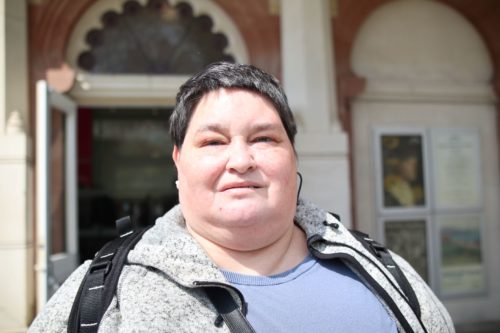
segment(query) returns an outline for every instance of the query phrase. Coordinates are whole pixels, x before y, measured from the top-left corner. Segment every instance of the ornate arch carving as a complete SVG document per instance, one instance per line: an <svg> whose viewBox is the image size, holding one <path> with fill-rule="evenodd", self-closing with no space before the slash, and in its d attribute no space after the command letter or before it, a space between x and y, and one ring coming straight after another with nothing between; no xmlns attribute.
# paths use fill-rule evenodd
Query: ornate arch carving
<svg viewBox="0 0 500 333"><path fill-rule="evenodd" d="M86 36L89 31L94 30L100 30L104 28L101 18L103 14L108 12L123 13L126 5L131 0L108 0L104 1L97 1L83 14L76 24L72 32L69 40L66 54L66 58L71 67L77 68L78 58L81 53L87 51L89 47L86 42ZM213 22L212 32L217 33L222 33L228 38L228 45L225 51L233 56L236 61L244 63L248 62L248 52L244 41L238 29L230 17L216 5L212 1L188 0L169 0L170 4L174 6L183 2L188 4L192 7L194 16L209 16ZM135 0L143 6L147 5L148 0Z"/></svg>

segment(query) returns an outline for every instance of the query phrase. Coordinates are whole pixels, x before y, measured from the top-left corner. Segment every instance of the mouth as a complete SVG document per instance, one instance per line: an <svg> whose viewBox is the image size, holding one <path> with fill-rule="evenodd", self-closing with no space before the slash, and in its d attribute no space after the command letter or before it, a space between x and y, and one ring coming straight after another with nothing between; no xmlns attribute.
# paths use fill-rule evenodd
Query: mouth
<svg viewBox="0 0 500 333"><path fill-rule="evenodd" d="M222 192L224 191L240 189L258 189L262 187L257 184L249 183L231 183L223 186L221 190Z"/></svg>

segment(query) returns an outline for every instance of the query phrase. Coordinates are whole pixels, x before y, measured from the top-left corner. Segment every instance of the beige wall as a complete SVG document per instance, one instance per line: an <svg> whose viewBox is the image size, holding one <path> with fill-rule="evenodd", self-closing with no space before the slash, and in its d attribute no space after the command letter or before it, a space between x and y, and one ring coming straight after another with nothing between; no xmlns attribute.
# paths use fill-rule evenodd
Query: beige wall
<svg viewBox="0 0 500 333"><path fill-rule="evenodd" d="M28 153L29 141L26 131L28 108L27 34L27 21L26 2L22 0L0 0L0 176L0 262L2 266L2 274L0 274L0 332L24 332L32 318L33 290L33 245L28 204L30 196L29 183L31 172L30 158Z"/></svg>

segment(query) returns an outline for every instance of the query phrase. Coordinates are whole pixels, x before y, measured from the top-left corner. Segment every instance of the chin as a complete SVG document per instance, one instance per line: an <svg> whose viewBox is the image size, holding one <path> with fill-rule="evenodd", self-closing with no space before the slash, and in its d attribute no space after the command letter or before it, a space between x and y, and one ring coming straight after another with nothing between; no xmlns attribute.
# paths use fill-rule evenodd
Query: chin
<svg viewBox="0 0 500 333"><path fill-rule="evenodd" d="M224 225L228 227L232 226L237 227L245 227L254 225L262 221L262 215L257 212L249 212L233 211L231 212L227 212L223 215L218 218Z"/></svg>
<svg viewBox="0 0 500 333"><path fill-rule="evenodd" d="M224 211L227 213L236 213L240 212L242 214L250 214L253 212L262 210L267 208L267 202L260 198L241 198L235 199L233 198L229 200L223 200L216 202L215 207L219 207L219 211Z"/></svg>
<svg viewBox="0 0 500 333"><path fill-rule="evenodd" d="M257 205L234 204L230 205L226 205L217 210L218 220L225 224L227 226L242 226L240 227L250 226L262 221L266 216L265 212L268 210L264 207L259 206Z"/></svg>

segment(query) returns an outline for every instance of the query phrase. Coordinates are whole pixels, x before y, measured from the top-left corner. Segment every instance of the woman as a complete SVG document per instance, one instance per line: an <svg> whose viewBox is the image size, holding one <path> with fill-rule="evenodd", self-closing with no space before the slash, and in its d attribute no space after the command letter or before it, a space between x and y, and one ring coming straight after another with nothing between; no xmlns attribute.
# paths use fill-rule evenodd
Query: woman
<svg viewBox="0 0 500 333"><path fill-rule="evenodd" d="M297 199L297 163L294 147L295 123L284 93L276 79L253 66L216 62L189 80L180 88L175 109L170 120L170 131L175 145L172 155L178 171L179 204L158 220L129 254L128 263L123 269L115 296L99 325L99 332L229 332L228 325L224 324L207 296L207 288L229 291L240 310L242 320L247 322L258 332L386 332L409 331L446 332L453 331L453 325L444 307L410 266L398 257L398 263L412 285L418 299L419 308L416 312L404 298L387 271L334 217L312 204ZM65 331L69 312L81 279L88 267L88 262L79 268L58 291L32 325L31 331Z"/></svg>

